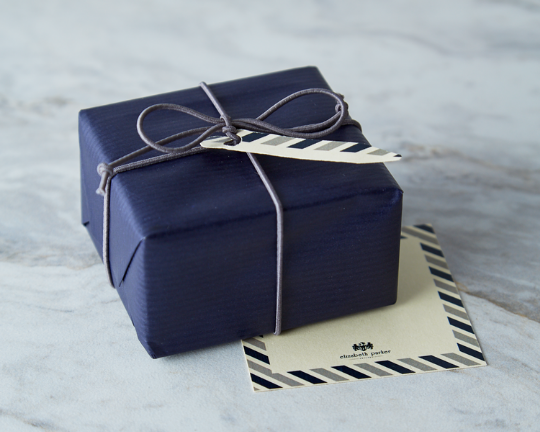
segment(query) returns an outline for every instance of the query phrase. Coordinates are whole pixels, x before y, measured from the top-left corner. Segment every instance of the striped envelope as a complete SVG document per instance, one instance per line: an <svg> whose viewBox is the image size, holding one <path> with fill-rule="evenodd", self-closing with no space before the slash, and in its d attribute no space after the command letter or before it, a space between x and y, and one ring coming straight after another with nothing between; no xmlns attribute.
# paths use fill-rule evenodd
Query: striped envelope
<svg viewBox="0 0 540 432"><path fill-rule="evenodd" d="M486 363L468 315L431 225L420 225L402 228L399 277L398 299L395 305L286 331L279 336L266 335L241 341L254 391L263 391L398 376L482 366Z"/></svg>

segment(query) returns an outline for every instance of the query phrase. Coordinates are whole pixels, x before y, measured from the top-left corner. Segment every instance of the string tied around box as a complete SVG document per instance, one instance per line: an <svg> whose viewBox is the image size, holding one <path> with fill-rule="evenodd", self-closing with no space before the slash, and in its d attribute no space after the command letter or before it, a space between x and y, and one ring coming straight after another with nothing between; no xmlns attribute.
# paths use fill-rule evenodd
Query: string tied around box
<svg viewBox="0 0 540 432"><path fill-rule="evenodd" d="M295 92L276 103L255 119L249 118L231 119L206 83L202 82L200 85L218 112L220 117L212 117L185 106L167 103L153 105L142 111L137 120L137 132L146 146L109 163L100 163L96 169L102 179L96 192L104 197L103 242L103 258L110 284L114 287L110 265L109 252L110 192L112 178L120 173L183 157L205 152L211 150L198 145L213 135L221 133L231 139L227 144L236 145L241 142L241 137L237 135L238 129L242 129L260 133L270 133L294 138L309 139L319 139L346 125L352 125L361 129L360 124L349 117L347 104L342 95L323 88L312 88ZM265 121L267 117L294 99L319 93L336 99L335 114L326 120L318 123L288 128L282 128ZM205 121L211 125L181 132L157 141L150 139L143 129L143 122L150 113L160 110L169 110L184 113ZM277 219L276 307L275 334L280 335L282 326L282 303L283 293L282 286L283 264L283 209L280 199L258 160L252 153L246 153L270 196L275 207ZM197 138L187 144L177 147L165 147L171 142L198 134ZM153 149L165 154L133 162L129 162Z"/></svg>

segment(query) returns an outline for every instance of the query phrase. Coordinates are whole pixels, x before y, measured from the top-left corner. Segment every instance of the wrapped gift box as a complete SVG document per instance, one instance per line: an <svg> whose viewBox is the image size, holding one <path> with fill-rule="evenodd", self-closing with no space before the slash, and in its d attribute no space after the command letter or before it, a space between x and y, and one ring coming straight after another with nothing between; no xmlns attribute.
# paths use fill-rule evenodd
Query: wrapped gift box
<svg viewBox="0 0 540 432"><path fill-rule="evenodd" d="M274 331L276 303L276 215L274 205L246 154L222 150L213 150L119 174L111 180L109 256L113 282L134 325L139 339L150 355L156 358ZM402 201L402 192L383 164L360 165L257 156L282 201L284 214L283 330L391 304L396 301ZM83 110L79 115L82 203L82 220L100 254L102 250L103 197L94 193L101 179L95 169L100 162L110 162L144 146L137 133L136 122L141 111L152 104L171 103L184 105L212 116L218 114L200 87ZM330 88L316 67L307 67L211 85L213 91L232 118L255 118L278 100L296 91L308 88ZM335 101L319 94L297 99L270 116L267 120L284 128L323 121L335 113ZM145 129L154 140L207 124L190 116L172 112L161 112L146 119ZM357 127L345 126L324 139L369 144ZM154 150L142 158L158 155Z"/></svg>

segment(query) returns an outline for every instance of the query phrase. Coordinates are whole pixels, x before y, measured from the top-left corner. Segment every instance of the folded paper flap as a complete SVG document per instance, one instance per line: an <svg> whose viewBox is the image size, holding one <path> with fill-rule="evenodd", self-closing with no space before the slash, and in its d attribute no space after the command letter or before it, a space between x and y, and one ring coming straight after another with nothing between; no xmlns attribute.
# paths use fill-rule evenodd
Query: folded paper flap
<svg viewBox="0 0 540 432"><path fill-rule="evenodd" d="M111 209L111 267L115 284L120 282L138 245L143 238L172 230L187 230L208 224L225 223L234 219L258 217L275 213L272 203L246 155L218 150L170 161L120 174L112 180ZM83 192L83 222L90 222L87 226L98 250L101 250L103 198L93 193L100 182L95 167L101 162L109 162L144 146L136 131L136 120L142 110L155 103L175 103L185 105L216 117L215 109L200 87L186 90L85 110L80 113L80 135L85 144L81 148ZM400 189L383 164L362 166L284 159L260 155L260 161L278 193L286 211L341 199L357 194L368 194L387 189ZM293 92L310 87L329 88L316 68L304 68L213 85L212 89L231 117L256 117L277 101ZM335 112L335 102L326 97L314 95L297 99L268 118L275 124L288 127L324 121ZM189 116L176 113L158 113L148 117L145 128L154 140L205 124ZM355 127L346 126L327 137L334 140L362 142L369 146L361 132Z"/></svg>

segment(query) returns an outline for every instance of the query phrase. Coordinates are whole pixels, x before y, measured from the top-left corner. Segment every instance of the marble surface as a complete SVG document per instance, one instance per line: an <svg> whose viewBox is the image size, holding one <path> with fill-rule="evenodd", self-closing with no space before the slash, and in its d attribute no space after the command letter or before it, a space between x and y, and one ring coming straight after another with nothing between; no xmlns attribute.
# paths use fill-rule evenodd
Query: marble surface
<svg viewBox="0 0 540 432"><path fill-rule="evenodd" d="M23 1L0 1L0 347L0 431L174 431L411 430L417 431L496 430L538 430L540 418L540 194L540 2L532 0L376 1L275 0L270 3L246 1ZM214 82L310 64L318 65L335 90L346 94L353 116L360 121L371 144L404 154L404 161L388 166L405 191L404 224L433 222L490 366L483 368L257 394L251 391L239 342L152 361L140 345L116 292L107 286L105 271L80 222L77 111L83 108L194 86L200 81Z"/></svg>

